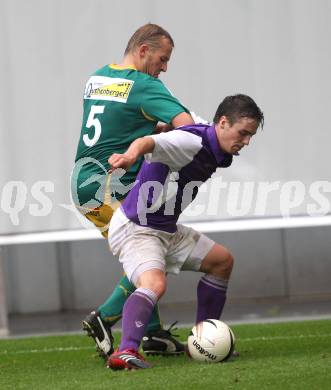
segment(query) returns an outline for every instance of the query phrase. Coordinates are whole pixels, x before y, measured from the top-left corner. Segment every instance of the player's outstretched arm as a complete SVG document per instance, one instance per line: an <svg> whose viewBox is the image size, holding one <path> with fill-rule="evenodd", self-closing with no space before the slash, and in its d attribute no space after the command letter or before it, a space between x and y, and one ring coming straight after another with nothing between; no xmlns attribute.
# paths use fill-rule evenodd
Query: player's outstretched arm
<svg viewBox="0 0 331 390"><path fill-rule="evenodd" d="M152 137L146 136L147 137L138 138L133 142L125 153L121 154L115 153L107 160L111 167L111 171L118 168L122 168L126 170L132 166L140 156L143 156L144 154L153 152L155 146L155 142Z"/></svg>

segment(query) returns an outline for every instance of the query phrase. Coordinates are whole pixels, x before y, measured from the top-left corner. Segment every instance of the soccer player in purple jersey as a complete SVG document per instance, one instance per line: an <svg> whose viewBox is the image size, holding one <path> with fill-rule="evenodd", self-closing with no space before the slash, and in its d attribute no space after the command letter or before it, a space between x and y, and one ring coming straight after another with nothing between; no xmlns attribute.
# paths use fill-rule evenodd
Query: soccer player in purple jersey
<svg viewBox="0 0 331 390"><path fill-rule="evenodd" d="M234 155L238 155L240 150L248 144L264 121L263 114L252 98L245 95L227 96L218 107L212 125L195 125L183 126L168 133L143 137L134 141L124 154L113 154L109 160L112 169L121 168L127 169L141 156L145 155L145 160L137 177L137 182L113 217L109 229L109 243L114 254L118 255L128 279L138 288L130 296L124 305L122 321L122 336L119 349L109 357L107 366L115 370L146 368L150 366L138 352L139 347L154 306L165 292L167 283L166 278L167 272L178 274L182 270L189 270L204 273L197 286L197 308L196 323L209 318L219 319L226 300L226 292L233 265L233 258L229 250L200 233L192 229L177 223L180 214L196 197L199 186L210 178L218 167L230 167Z"/></svg>

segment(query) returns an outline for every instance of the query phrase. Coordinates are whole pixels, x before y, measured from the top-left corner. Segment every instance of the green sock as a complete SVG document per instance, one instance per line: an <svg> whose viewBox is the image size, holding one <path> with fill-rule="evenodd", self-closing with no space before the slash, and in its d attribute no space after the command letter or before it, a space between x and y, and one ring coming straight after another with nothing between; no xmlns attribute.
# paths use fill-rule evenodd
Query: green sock
<svg viewBox="0 0 331 390"><path fill-rule="evenodd" d="M110 297L98 308L101 318L112 326L122 317L122 313L123 307L128 297L134 292L136 288L133 284L129 282L129 281L125 274L119 281ZM151 319L148 325L147 331L153 331L158 330L162 328L160 320L158 307L159 306L155 305L152 314Z"/></svg>
<svg viewBox="0 0 331 390"><path fill-rule="evenodd" d="M129 282L129 281L125 274L119 281L110 297L98 308L101 318L107 322L112 326L121 318L122 314L123 307L126 300L130 295L131 293L135 291L135 286Z"/></svg>
<svg viewBox="0 0 331 390"><path fill-rule="evenodd" d="M159 312L158 306L157 303L154 307L151 317L146 330L147 332L152 331L156 331L163 328L162 327Z"/></svg>

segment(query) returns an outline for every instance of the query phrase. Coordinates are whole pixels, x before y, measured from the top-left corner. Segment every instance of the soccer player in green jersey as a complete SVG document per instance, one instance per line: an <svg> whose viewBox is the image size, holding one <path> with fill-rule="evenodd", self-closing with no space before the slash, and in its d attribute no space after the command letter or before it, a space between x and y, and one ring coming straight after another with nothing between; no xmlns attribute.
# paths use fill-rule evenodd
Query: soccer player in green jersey
<svg viewBox="0 0 331 390"><path fill-rule="evenodd" d="M158 78L161 72L166 72L174 44L170 34L162 28L154 24L146 24L138 29L129 40L122 63L107 65L95 72L87 82L84 94L84 108L82 128L72 178L72 195L74 203L78 210L99 229L106 239L108 235L108 226L114 212L131 188L142 163L142 158L121 177L114 180L109 173L108 159L114 153L123 153L136 138L152 134L156 129L167 130L171 128L194 123L189 111L175 98ZM121 318L123 305L135 288L124 275L115 288L112 294L97 310L92 312L83 322L83 328L95 341L100 354L106 358L113 352L113 340L110 328ZM152 315L143 343L143 350L150 354L179 354L184 352L183 345L172 336L170 330L162 329L157 306Z"/></svg>

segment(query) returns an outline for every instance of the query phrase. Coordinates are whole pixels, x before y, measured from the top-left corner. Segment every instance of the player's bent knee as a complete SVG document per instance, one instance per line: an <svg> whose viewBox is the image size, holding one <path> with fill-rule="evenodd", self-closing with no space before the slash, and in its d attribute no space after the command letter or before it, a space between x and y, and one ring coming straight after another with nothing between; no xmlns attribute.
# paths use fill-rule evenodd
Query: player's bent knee
<svg viewBox="0 0 331 390"><path fill-rule="evenodd" d="M227 249L225 254L224 252L222 257L221 257L214 263L210 273L218 277L220 277L224 279L229 279L233 268L234 260L234 259L231 253L230 253Z"/></svg>
<svg viewBox="0 0 331 390"><path fill-rule="evenodd" d="M232 271L232 270L234 263L234 259L231 253L229 251L225 261L226 265L226 268L231 271Z"/></svg>
<svg viewBox="0 0 331 390"><path fill-rule="evenodd" d="M204 259L201 264L200 271L209 274L225 279L229 279L233 267L234 261L233 256L229 250L223 246L216 243L212 249Z"/></svg>
<svg viewBox="0 0 331 390"><path fill-rule="evenodd" d="M227 253L225 257L224 257L220 263L219 268L225 271L226 273L231 274L232 268L233 268L234 260L233 256L232 255L228 250Z"/></svg>
<svg viewBox="0 0 331 390"><path fill-rule="evenodd" d="M137 281L137 287L141 287L146 288L151 290L157 295L158 299L165 293L167 285L166 280L166 278L165 273L159 270L148 270L150 271L146 271L140 275Z"/></svg>
<svg viewBox="0 0 331 390"><path fill-rule="evenodd" d="M157 285L155 289L156 294L157 294L159 300L162 297L166 291L166 283L162 283L162 284Z"/></svg>
<svg viewBox="0 0 331 390"><path fill-rule="evenodd" d="M163 296L166 291L166 280L164 279L157 279L150 283L150 287L149 287L157 296L159 300L162 296Z"/></svg>

